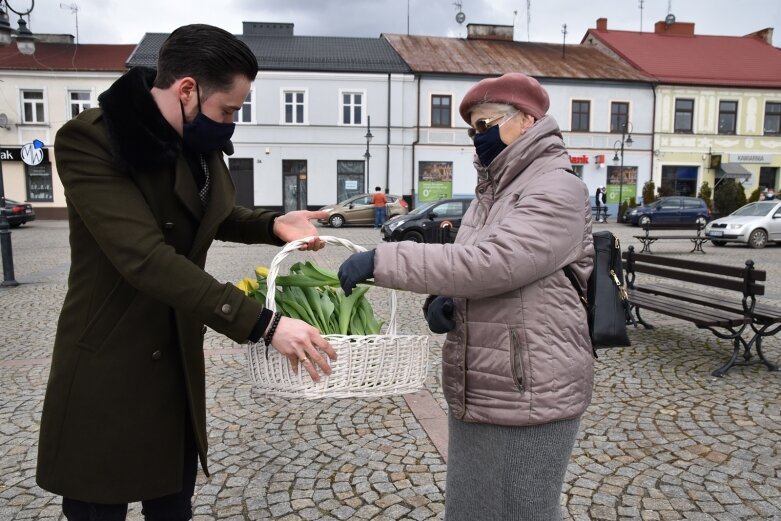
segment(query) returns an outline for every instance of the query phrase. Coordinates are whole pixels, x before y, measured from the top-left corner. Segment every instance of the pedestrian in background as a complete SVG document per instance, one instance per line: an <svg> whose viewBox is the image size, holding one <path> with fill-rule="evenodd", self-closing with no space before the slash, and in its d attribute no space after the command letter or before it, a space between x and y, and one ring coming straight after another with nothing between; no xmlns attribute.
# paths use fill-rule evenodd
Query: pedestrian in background
<svg viewBox="0 0 781 521"><path fill-rule="evenodd" d="M316 363L328 375L331 369L320 350L335 358L335 352L312 325L273 313L232 285L221 283L203 270L211 241L281 244L318 233L308 219L325 218L325 212L292 212L288 214L234 207L235 191L222 152L232 153L233 114L240 109L258 72L256 57L244 43L226 31L206 25L188 25L175 30L161 47L157 69L133 68L99 96L100 108L85 111L62 127L55 140L57 168L65 190L70 231L71 265L66 298L59 318L41 423L36 482L44 489L63 496L62 509L69 521L125 520L129 502L142 501L145 520L190 520L198 457L208 476L203 336L208 326L238 342L266 340L298 366L299 359L317 381ZM324 243L315 237L304 248L318 250Z"/></svg>
<svg viewBox="0 0 781 521"><path fill-rule="evenodd" d="M376 249L351 255L338 270L343 289L349 293L358 282L371 278L380 286L431 294L423 310L433 333L448 333L442 349L442 385L448 404L449 438L445 520L487 520L560 521L560 491L582 415L592 398L593 358L586 314L577 292L561 268L571 266L584 294L592 266L591 205L587 187L570 170L571 166L557 122L546 114L550 104L547 93L535 79L516 72L478 82L467 92L459 108L475 144L477 177L476 197L465 214L454 244L425 244L406 241L380 244Z"/></svg>
<svg viewBox="0 0 781 521"><path fill-rule="evenodd" d="M374 228L376 229L381 227L384 223L386 219L386 211L387 199L381 190L380 186L375 187L375 192L372 196L372 201L374 208Z"/></svg>

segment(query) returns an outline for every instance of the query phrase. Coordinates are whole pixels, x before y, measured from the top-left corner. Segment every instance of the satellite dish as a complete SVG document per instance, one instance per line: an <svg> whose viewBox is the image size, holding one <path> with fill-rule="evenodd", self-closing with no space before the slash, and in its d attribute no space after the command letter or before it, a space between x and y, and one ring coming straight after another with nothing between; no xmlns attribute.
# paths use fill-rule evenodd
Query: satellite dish
<svg viewBox="0 0 781 521"><path fill-rule="evenodd" d="M464 13L459 11L456 15L455 20L456 18L457 23L461 24L465 21L466 17Z"/></svg>
<svg viewBox="0 0 781 521"><path fill-rule="evenodd" d="M665 24L669 26L670 25L674 23L675 23L676 19L674 15L671 13L667 15L665 19Z"/></svg>
<svg viewBox="0 0 781 521"><path fill-rule="evenodd" d="M8 124L8 118L6 114L4 113L0 113L0 128L9 129Z"/></svg>

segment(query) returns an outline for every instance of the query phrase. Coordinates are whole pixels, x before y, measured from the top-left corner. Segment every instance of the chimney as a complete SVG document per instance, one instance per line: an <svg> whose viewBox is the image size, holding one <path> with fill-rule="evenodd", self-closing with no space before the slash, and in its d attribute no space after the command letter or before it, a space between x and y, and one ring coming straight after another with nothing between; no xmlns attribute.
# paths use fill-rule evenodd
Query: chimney
<svg viewBox="0 0 781 521"><path fill-rule="evenodd" d="M466 39L475 40L494 40L513 41L513 25L501 25L477 24L469 23L467 27L468 34Z"/></svg>
<svg viewBox="0 0 781 521"><path fill-rule="evenodd" d="M655 34L674 36L694 36L694 30L695 24L686 22L675 22L673 16L673 21L669 23L665 21L659 21L655 23L654 30Z"/></svg>
<svg viewBox="0 0 781 521"><path fill-rule="evenodd" d="M280 23L258 22L243 22L243 36L293 36L294 23Z"/></svg>
<svg viewBox="0 0 781 521"><path fill-rule="evenodd" d="M607 18L602 17L604 18L598 18L596 22L596 29L599 31L607 31Z"/></svg>
<svg viewBox="0 0 781 521"><path fill-rule="evenodd" d="M774 28L770 27L749 34L744 37L754 38L758 39L764 43L771 45L773 44L773 34Z"/></svg>

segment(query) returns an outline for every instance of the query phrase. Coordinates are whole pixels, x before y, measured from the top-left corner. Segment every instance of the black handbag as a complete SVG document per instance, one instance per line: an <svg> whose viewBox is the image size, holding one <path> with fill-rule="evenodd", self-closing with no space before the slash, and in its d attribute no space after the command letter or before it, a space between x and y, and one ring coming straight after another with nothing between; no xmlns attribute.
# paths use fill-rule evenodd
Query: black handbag
<svg viewBox="0 0 781 521"><path fill-rule="evenodd" d="M583 295L574 274L568 265L562 269L578 293L587 312L591 342L596 354L596 348L605 347L626 347L631 345L627 332L627 323L633 323L626 291L624 287L624 280L621 259L620 241L609 231L601 231L593 234L593 241L595 252L593 270L588 280L587 295Z"/></svg>

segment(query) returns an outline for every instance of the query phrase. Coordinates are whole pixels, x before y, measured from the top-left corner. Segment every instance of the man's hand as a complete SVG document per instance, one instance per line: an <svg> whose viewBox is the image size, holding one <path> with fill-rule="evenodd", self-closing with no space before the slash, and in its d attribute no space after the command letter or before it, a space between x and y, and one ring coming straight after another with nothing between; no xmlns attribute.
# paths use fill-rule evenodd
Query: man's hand
<svg viewBox="0 0 781 521"><path fill-rule="evenodd" d="M316 382L320 382L320 376L316 368L318 365L325 375L331 375L331 369L327 359L320 352L324 352L332 361L337 359L336 352L314 327L300 320L282 316L272 337L271 344L275 349L288 358L295 373L297 374L299 363L307 370L312 379Z"/></svg>
<svg viewBox="0 0 781 521"><path fill-rule="evenodd" d="M281 241L289 242L311 236L318 236L319 234L316 227L309 221L313 219L325 219L329 216L327 212L302 210L289 212L278 217L274 221L273 232ZM317 238L314 238L299 249L306 250L316 251L325 247L325 242Z"/></svg>

